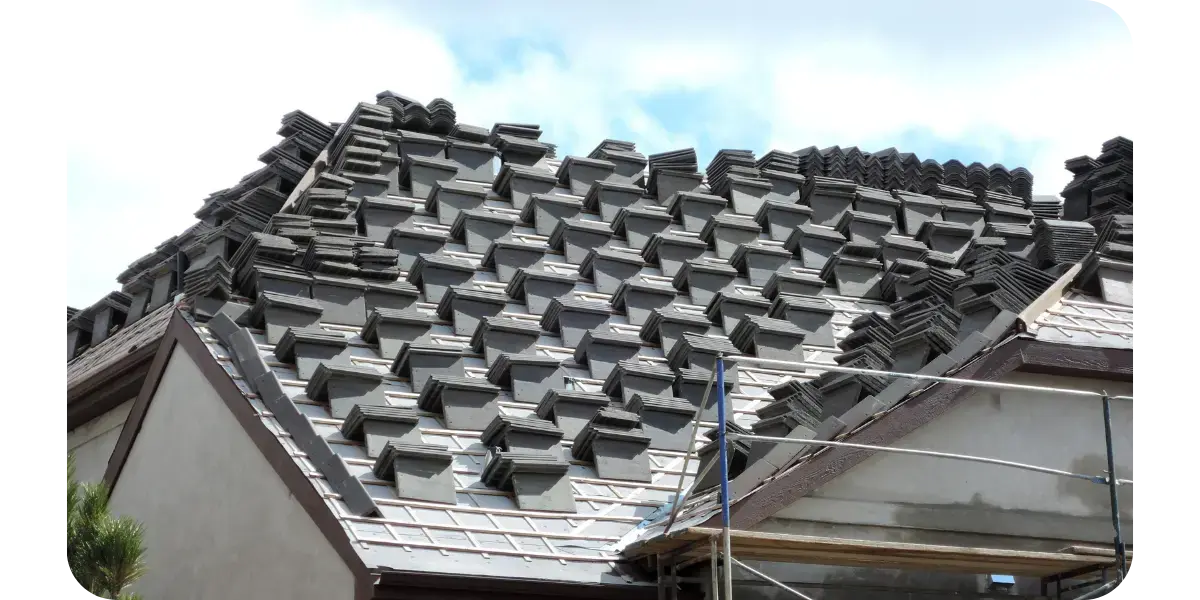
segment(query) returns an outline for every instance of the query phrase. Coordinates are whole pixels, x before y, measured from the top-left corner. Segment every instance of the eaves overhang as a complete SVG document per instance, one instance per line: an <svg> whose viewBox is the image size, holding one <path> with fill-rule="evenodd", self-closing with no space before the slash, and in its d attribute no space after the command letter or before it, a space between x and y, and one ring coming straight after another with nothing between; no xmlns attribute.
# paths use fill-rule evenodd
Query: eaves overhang
<svg viewBox="0 0 1200 600"><path fill-rule="evenodd" d="M658 586L645 582L627 585L571 583L532 579L500 577L467 577L450 574L389 570L380 573L374 589L374 600L444 599L451 596L457 600L519 600L549 598L570 598L582 600L653 600L660 597ZM693 598L699 600L700 596L678 590L680 599ZM632 575L634 566L626 565Z"/></svg>
<svg viewBox="0 0 1200 600"><path fill-rule="evenodd" d="M67 427L68 431L86 423L134 397L141 388L174 309L170 306L165 306L129 328L124 329L68 364L67 371Z"/></svg>

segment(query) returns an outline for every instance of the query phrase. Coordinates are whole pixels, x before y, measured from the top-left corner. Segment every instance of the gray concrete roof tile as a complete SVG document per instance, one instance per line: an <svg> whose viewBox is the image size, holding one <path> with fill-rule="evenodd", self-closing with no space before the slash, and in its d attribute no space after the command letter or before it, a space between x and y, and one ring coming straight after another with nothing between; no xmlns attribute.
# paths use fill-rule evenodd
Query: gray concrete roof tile
<svg viewBox="0 0 1200 600"><path fill-rule="evenodd" d="M676 477L668 472L679 465L678 449L686 449L686 431L674 453L661 449L672 424L662 420L673 406L681 423L688 423L696 407L689 388L682 399L654 400L658 396L638 394L626 399L626 406L640 410L646 435L653 441L648 451L649 482L611 480L596 472L599 462L568 462L566 448L557 454L482 453L481 433L493 420L554 417L564 431L564 423L578 417L555 411L556 404L591 407L592 413L581 420L583 425L613 400L601 394L588 394L579 390L603 390L604 383L586 375L595 375L570 360L576 348L556 346L546 341L545 331L559 332L562 314L588 316L587 328L571 322L588 346L607 337L633 340L619 345L642 360L631 372L668 372L666 366L649 366L663 358L662 335L652 333L664 323L704 325L707 321L693 307L669 307L648 313L644 325L630 324L621 315L613 315L613 306L622 300L608 296L633 276L654 280L657 266L672 279L675 289L687 289L689 277L697 274L730 277L721 287L710 290L710 296L722 293L721 303L763 305L764 314L790 320L790 326L804 335L803 355L810 360L856 363L874 356L877 339L840 354L833 341L857 333L846 329L847 323L868 311L885 315L892 311L884 303L833 294L834 290L805 285L805 278L816 279L812 268L783 270L767 278L762 291L747 288L727 260L748 251L740 246L760 237L763 227L776 243L789 238L778 239L770 214L822 212L821 218L829 220L852 208L862 210L852 202L871 199L881 206L900 204L900 224L904 226L914 210L935 208L939 215L946 202L898 190L890 203L888 197L859 184L857 180L838 180L838 174L849 176L857 167L843 161L858 151L837 149L782 153L757 163L737 153L727 153L725 164L710 166L714 176L724 180L724 191L734 195L734 210L745 210L736 195L754 187L753 178L760 168L784 168L787 172L775 178L782 182L802 183L802 196L811 202L814 194L821 206L781 205L776 183L763 182L762 189L772 189L755 205L757 220L724 214L706 218L703 229L715 230L719 226L753 235L745 240L710 235L718 243L718 262L705 258L681 261L677 273L666 273L666 265L646 266L646 260L657 262L661 244L674 240L680 247L703 244L703 238L681 237L669 212L637 204L667 203L675 192L705 194L713 189L700 186L703 176L696 172L694 152L680 154L684 162L675 165L673 154L650 156L650 196L644 197L640 186L609 179L610 175L640 179L640 172L616 172L638 164L642 159L630 154L630 149L607 142L600 146L611 160L606 163L571 156L560 162L545 159L550 147L532 139L542 135L539 128L518 123L495 128L485 139L499 148L502 163L497 177L489 183L498 196L488 193L488 186L455 181L463 166L453 161L415 156L400 164L405 186L424 186L424 190L405 191L423 202L435 188L460 191L478 199L481 191L489 209L512 215L527 208L532 194L556 194L551 204L568 192L585 199L580 205L602 214L608 209L614 228L628 239L614 238L597 245L580 261L582 269L567 264L572 263L556 253L535 252L533 264L517 266L505 277L496 277L514 259L496 252L497 248L546 248L529 228L514 224L504 244L497 241L501 236L478 236L473 250L465 217L447 225L459 224L454 240L447 239L451 231L408 201L396 201L380 192L365 195L376 200L363 200L359 192L379 184L377 176L352 171L339 171L337 165L316 174L317 185L295 195L311 198L313 207L335 208L338 201L367 208L398 208L406 220L389 231L385 241L391 252L379 252L362 245L366 240L356 236L354 221L329 219L327 214L297 215L295 219L280 218L271 231L293 228L305 251L288 237L250 232L236 256L221 256L233 271L227 285L232 293L285 292L306 298L312 294L313 272L362 274L360 267L378 263L386 268L395 255L398 271L406 272L397 300L406 302L403 306L366 306L362 316L381 322L391 308L428 312L460 294L448 292L456 285L471 291L463 297L503 298L501 291L508 284L507 301L499 307L506 315L487 319L466 335L452 335L454 331L439 323L431 323L430 334L419 342L403 340L395 357L381 355L371 343L379 336L364 329L362 338L349 339L339 327L312 323L310 326L337 332L337 336L293 332L290 340L262 353L268 355L273 351L289 355L298 341L330 345L336 353L327 359L315 359L313 370L322 370L322 379L332 372L352 368L373 372L377 377L390 362L400 379L388 377L380 384L387 406L357 403L346 411L370 412L403 405L412 410L422 402L432 408L436 397L445 403L444 390L480 393L480 405L453 407L464 412L451 415L450 408L438 406L442 413L419 412L418 427L425 445L446 443L445 449L417 448L408 453L393 450L397 455L438 457L439 462L449 455L454 466L438 498L413 498L398 483L379 481L361 443L347 439L336 454L313 435L307 443L313 449L311 456L296 459L301 468L308 469L315 483L335 491L329 499L334 514L359 536L359 547L370 567L437 570L449 553L464 573L528 573L530 576L585 581L611 581L614 576L608 563L616 557L610 545L668 498ZM1031 333L1077 341L1086 336L1091 344L1132 344L1132 308L1103 301L1103 298L1068 295L1045 314ZM281 409L276 412L291 424L285 428L268 416L264 421L280 433L321 431L335 436L346 421L329 417L332 407L312 403L291 382L269 400ZM498 374L517 365L554 367L555 363L570 377L563 385L577 390L551 389L542 393L540 405L529 401L514 401L516 384ZM381 150L396 140L386 138L383 129L397 126L396 120L376 119L373 114L394 113L395 106L380 111L365 110L352 120L332 146ZM757 398L769 398L768 388L789 377L768 374L742 375L737 383L749 399L735 397L738 425L749 428L756 416L743 407L762 405ZM812 349L813 333L797 322L810 301L786 295L798 291L821 295L816 316L826 320L822 326L829 329L829 341ZM520 278L559 282L563 298L546 298L544 310L534 310L523 284L512 290L513 282ZM497 352L479 332L496 323L496 332L508 328L529 338L520 352ZM595 279L597 258L637 270L605 284L607 290L593 291L591 283L577 281L580 274ZM982 201L972 197L965 201L999 203L990 216L1022 216L1021 210L1004 203L1006 192L991 189ZM386 517L387 527L345 519L347 507L374 510L372 504ZM712 365L683 369L675 377L689 386L704 388ZM970 250L945 258L949 262L939 267L937 248L927 257L934 268L961 268L964 276L972 274L960 262L980 244L969 242ZM804 223L800 228L816 238L826 239L842 248L846 239L830 229ZM584 220L560 226L559 238L569 230L601 232L605 225L584 214ZM940 171L953 175L958 168L949 163L927 167L911 157L922 178ZM290 367L272 367L266 377L277 383L281 375L290 380L302 374ZM1008 223L986 223L988 235L1023 234L1010 230ZM479 427L455 428L474 413L491 415ZM881 405L902 401L908 390L892 400L890 388L880 390L875 400ZM938 284L958 281L930 271L917 280ZM374 498L364 497L348 478L363 477ZM602 532L606 540L594 549L573 548ZM461 523L466 530L439 530L431 534L428 525ZM548 523L516 534L507 527L527 527L526 517ZM788 426L799 426L799 420L788 414L772 416ZM422 114L433 116L434 104L413 111L418 124ZM156 256L137 273L163 263L170 256ZM676 182L665 168L678 168L689 173ZM493 218L506 224L514 220L490 211L480 222ZM514 566L514 572L494 571L499 560ZM621 357L603 357L602 362L612 361L613 371L621 368ZM412 181L413 166L433 167ZM545 539L545 532L556 531L565 544ZM257 228L274 218L268 213L259 212ZM724 338L712 338L723 349L737 348ZM594 459L596 438L591 449L581 446L579 452ZM926 225L927 230L954 230L954 225ZM271 346L261 332L254 334L261 348ZM433 146L444 146L447 143L440 135L430 136ZM752 316L742 322L742 330L763 319ZM396 476L397 461L381 467ZM695 339L689 332L680 337L690 347ZM693 348L695 355L714 352L713 348ZM253 201L269 208L267 195ZM389 285L386 278L374 272L378 284ZM822 369L812 368L804 377L820 375ZM884 257L904 268L903 258ZM210 345L214 352L226 352L218 342ZM910 271L889 268L889 273L909 275ZM470 351L493 355L483 361ZM283 410L287 406L303 408L305 412ZM293 444L289 437L280 437L280 444ZM636 279L626 289L641 289ZM937 361L922 368L937 370ZM902 154L890 158L902 165ZM326 131L324 140L331 140L335 134ZM654 413L655 423L647 421L647 414ZM802 249L784 246L797 255ZM540 324L524 316L541 317ZM642 250L645 257L625 249ZM399 144L407 134L396 134ZM979 237L979 231L969 235L970 240ZM855 247L843 253L851 258ZM538 480L539 476L552 475L549 480ZM426 322L411 312L413 320ZM403 107L399 99L387 99ZM822 161L834 158L829 167ZM240 198L252 187L237 193ZM935 185L966 184L937 182ZM561 180L568 188L555 186ZM221 272L212 272L219 282ZM971 298L948 301L968 302Z"/></svg>

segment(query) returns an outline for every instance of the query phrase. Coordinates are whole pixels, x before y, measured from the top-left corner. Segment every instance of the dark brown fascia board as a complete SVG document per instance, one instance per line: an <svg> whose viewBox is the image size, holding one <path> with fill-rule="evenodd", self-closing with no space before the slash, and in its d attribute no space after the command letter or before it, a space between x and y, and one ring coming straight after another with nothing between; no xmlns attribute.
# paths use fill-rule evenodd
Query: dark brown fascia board
<svg viewBox="0 0 1200 600"><path fill-rule="evenodd" d="M67 432L117 407L142 389L142 382L154 356L161 337L144 344L102 370L66 389L66 420L63 431Z"/></svg>
<svg viewBox="0 0 1200 600"><path fill-rule="evenodd" d="M143 366L153 357L162 337L151 340L102 370L97 372L92 376L82 381L78 382L67 390L67 401L69 406L133 369Z"/></svg>
<svg viewBox="0 0 1200 600"><path fill-rule="evenodd" d="M1055 344L1018 337L982 355L951 376L957 378L984 381L994 381L1014 371L1125 381L1132 380L1132 350L1101 349ZM736 503L732 508L730 518L732 529L749 529L800 499L810 494L875 453L871 450L851 448L828 448L814 460L779 477ZM937 384L917 396L908 400L844 441L867 445L890 446L917 429L943 415L977 388L951 384ZM720 514L715 514L701 527L720 527Z"/></svg>
<svg viewBox="0 0 1200 600"><path fill-rule="evenodd" d="M559 582L535 579L474 576L391 570L381 572L373 600L434 599L453 598L457 600L527 600L531 598L575 598L583 600L654 600L659 597L657 586Z"/></svg>
<svg viewBox="0 0 1200 600"><path fill-rule="evenodd" d="M68 395L67 416L67 430L70 431L96 418L113 409L137 395L151 369L152 361L157 344L148 344L146 355L131 366L123 368L117 373L104 379L103 385L93 386L88 394L72 397Z"/></svg>
<svg viewBox="0 0 1200 600"><path fill-rule="evenodd" d="M1031 341L1032 342L1021 349L1022 363L1018 370L1024 372L1128 382L1133 382L1133 351L1129 349L1104 348Z"/></svg>
<svg viewBox="0 0 1200 600"><path fill-rule="evenodd" d="M170 357L177 348L185 352L198 366L204 376L276 473L351 571L355 580L354 600L368 600L372 598L376 578L356 552L341 525L326 506L324 500L286 450L261 421L238 387L212 355L203 341L179 311L175 311L160 342L148 373L123 428L104 475L104 482L112 489L119 477L142 425L152 399L156 392Z"/></svg>

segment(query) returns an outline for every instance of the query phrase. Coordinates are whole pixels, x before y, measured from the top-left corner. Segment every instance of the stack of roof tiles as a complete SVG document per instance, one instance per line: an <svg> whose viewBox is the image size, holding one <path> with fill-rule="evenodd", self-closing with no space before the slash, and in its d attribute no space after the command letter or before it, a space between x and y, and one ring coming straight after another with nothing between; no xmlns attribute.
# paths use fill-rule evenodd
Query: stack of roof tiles
<svg viewBox="0 0 1200 600"><path fill-rule="evenodd" d="M363 328L361 336L389 350L381 358L420 395L420 407L440 414L450 427L498 425L497 393L525 402L541 399L536 412L548 428L561 427L581 446L573 457L610 465L603 452L646 439L650 450L678 450L678 441L663 434L664 417L677 405L705 409L689 386L711 374L717 355L743 353L779 361L808 347L838 348L830 358L848 367L917 369L953 348L963 333L964 310L986 305L1015 311L1053 281L1008 248L1005 237L1034 219L1013 191L1011 172L998 165L990 171L977 163L959 170L962 188L942 183L941 168L892 149L869 155L855 147L768 153L758 159L747 150L719 150L701 177L692 149L642 156L631 142L605 139L585 157L569 156L557 164L548 163L536 124L497 124L487 136L471 126L433 127L435 111L386 93L378 105L360 104L330 144L330 166L271 227L280 235L253 233L229 260L241 294L280 293L317 301L318 321ZM772 426L796 426L839 413L887 384L882 378L823 375L791 398ZM489 455L484 479L530 503L515 482L522 470L561 477L554 451L505 447ZM895 317L856 318L841 343L831 330L829 293L890 305ZM609 402L653 421L648 437L636 432L639 424L614 417L626 434L591 418L602 404L579 404L562 395L571 385L611 396ZM331 357L341 351L308 334L289 338L288 356L302 362L305 351ZM404 283L402 307L371 298L365 279ZM1035 260L1069 259L1072 245L1051 234ZM428 245L416 253L396 237L419 232ZM448 324L442 349L428 344L437 320ZM500 173L480 168L476 157L501 156ZM486 379L464 369L477 355L488 368ZM727 366L727 384L739 389L738 366ZM642 466L610 467L605 472L643 474ZM535 422L505 428L531 436ZM558 492L542 506L567 506ZM893 192L855 183L868 179ZM261 318L270 331L273 312ZM291 326L311 325L308 316Z"/></svg>
<svg viewBox="0 0 1200 600"><path fill-rule="evenodd" d="M720 356L745 355L752 362L724 364L728 417L734 430L830 437L901 399L908 390L881 376L825 372L819 365L941 374L1001 338L1017 314L1055 282L1060 266L1090 259L1098 271L1132 257L1132 219L1110 213L1115 201L1098 200L1099 224L1046 220L1028 208L1026 178L1020 169L927 161L890 149L869 155L853 147L768 152L758 159L746 150L720 150L702 175L692 149L642 156L631 141L603 140L587 155L556 160L538 125L503 123L488 129L458 123L448 101L424 105L387 91L374 104L360 103L338 130L306 146L328 156L295 181L275 176L275 196L242 189L206 203L201 224L166 243L131 269L132 307L141 296L159 301L179 286L197 301L194 316L227 345L272 346L278 377L246 377L276 415L296 408L280 382L306 381L307 405L289 431L299 445L321 427L342 420L351 453L313 463L350 514L378 514L381 500L459 505L474 493L505 499L503 509L588 521L598 494L591 484L639 489L641 503L613 540L665 500L697 412L707 427L716 419L715 398L705 395ZM602 569L604 551L560 548L549 554L566 563L585 555ZM731 456L734 479L762 456L740 445ZM754 360L804 361L805 366L756 368ZM77 330L95 313L67 311ZM702 463L715 459L712 443L698 451ZM1086 258L1099 244L1107 263ZM320 129L296 117L293 130ZM1119 144L1104 156L1125 156Z"/></svg>
<svg viewBox="0 0 1200 600"><path fill-rule="evenodd" d="M1123 137L1116 137L1104 143L1098 157L1080 156L1066 161L1066 167L1074 176L1061 193L1064 199L1063 218L1071 220L1088 220L1109 215L1131 215L1133 211L1133 142Z"/></svg>
<svg viewBox="0 0 1200 600"><path fill-rule="evenodd" d="M216 303L199 303L198 311L209 312L236 295L233 253L251 234L263 231L333 136L334 128L297 109L284 115L277 133L282 140L260 155L259 160L264 166L245 176L234 186L212 193L195 213L198 222L160 244L154 251L135 261L116 279L129 300L121 307L112 306L111 295L69 317L69 336L68 361L171 301L180 292L194 298L213 298ZM108 330L100 331L93 328L98 316Z"/></svg>
<svg viewBox="0 0 1200 600"><path fill-rule="evenodd" d="M818 176L849 180L857 184L887 190L899 190L929 194L938 185L945 185L969 190L973 193L996 192L1017 197L1026 203L1032 198L1033 175L1024 166L1011 169L997 163L988 168L977 162L967 166L953 159L943 163L930 159L922 160L913 153L900 152L893 147L874 152L863 152L857 147L842 148L838 145L819 150L814 146L789 153L795 159L788 159L789 172L798 173L807 177ZM765 161L760 159L759 167L766 170ZM789 168L794 164L795 170Z"/></svg>

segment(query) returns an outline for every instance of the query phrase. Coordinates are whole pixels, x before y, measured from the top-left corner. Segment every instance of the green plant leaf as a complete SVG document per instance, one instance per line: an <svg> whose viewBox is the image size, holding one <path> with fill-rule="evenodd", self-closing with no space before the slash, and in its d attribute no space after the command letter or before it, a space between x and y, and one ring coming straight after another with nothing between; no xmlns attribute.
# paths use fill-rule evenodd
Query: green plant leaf
<svg viewBox="0 0 1200 600"><path fill-rule="evenodd" d="M95 537L85 551L91 571L91 585L93 593L106 593L112 598L117 598L124 589L145 574L145 547L142 543L144 530L141 524L129 517L114 518L106 515L96 526Z"/></svg>
<svg viewBox="0 0 1200 600"><path fill-rule="evenodd" d="M125 593L126 589L146 572L144 543L144 527L130 517L114 518L109 511L109 491L104 483L79 483L75 478L75 463L73 454L68 454L67 551L68 563L72 573L81 586L97 596L127 600L141 600L139 595Z"/></svg>
<svg viewBox="0 0 1200 600"><path fill-rule="evenodd" d="M68 475L67 504L68 520L76 511L77 504L79 497L79 485L75 478L76 468L74 453L69 453L68 458Z"/></svg>

